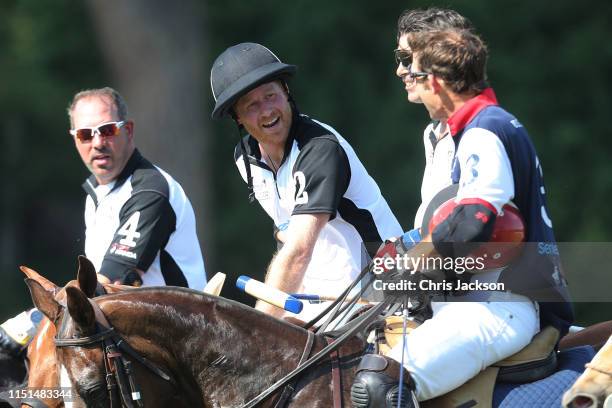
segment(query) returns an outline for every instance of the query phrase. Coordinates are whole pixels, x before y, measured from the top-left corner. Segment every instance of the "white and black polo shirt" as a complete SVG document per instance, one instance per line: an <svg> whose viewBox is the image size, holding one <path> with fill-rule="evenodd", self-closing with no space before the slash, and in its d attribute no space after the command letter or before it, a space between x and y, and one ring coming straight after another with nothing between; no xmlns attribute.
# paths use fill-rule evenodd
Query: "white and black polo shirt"
<svg viewBox="0 0 612 408"><path fill-rule="evenodd" d="M248 135L243 139L251 169L255 197L279 229L285 229L292 215L326 213L331 215L330 220L324 227L319 236L303 281L302 292L324 295L336 295L348 286L369 260L383 240L402 235L402 229L382 195L379 188L358 158L353 149L333 128L302 115L294 115L281 166L275 174L262 156L257 140ZM235 154L235 162L243 178L247 178L241 149L239 144Z"/></svg>
<svg viewBox="0 0 612 408"><path fill-rule="evenodd" d="M92 261L98 272L114 280L121 279L134 268L144 271L143 285L150 286L168 285L181 286L202 290L206 283L204 264L196 232L195 214L189 200L180 185L168 174L145 159L135 150L122 172L114 182L106 185L99 185L92 174L82 186L88 194L85 207L86 238L85 249L86 256Z"/></svg>

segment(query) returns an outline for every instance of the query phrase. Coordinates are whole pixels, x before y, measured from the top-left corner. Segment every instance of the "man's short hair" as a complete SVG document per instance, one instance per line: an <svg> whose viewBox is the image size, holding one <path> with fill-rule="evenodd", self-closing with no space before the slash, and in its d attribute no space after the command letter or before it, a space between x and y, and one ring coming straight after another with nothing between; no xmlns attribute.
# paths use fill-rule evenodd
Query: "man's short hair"
<svg viewBox="0 0 612 408"><path fill-rule="evenodd" d="M450 29L441 31L433 31L409 34L408 40L414 53L418 58L420 71L434 74L444 79L451 90L458 94L474 92L478 93L487 87L486 78L486 67L488 55L487 47L479 36L467 30L460 30Z"/></svg>
<svg viewBox="0 0 612 408"><path fill-rule="evenodd" d="M400 16L398 20L398 25L397 40L399 41L402 35L415 32L438 31L448 29L463 29L473 31L474 29L471 21L454 10L448 9L442 9L433 7L426 9L419 9L405 10Z"/></svg>
<svg viewBox="0 0 612 408"><path fill-rule="evenodd" d="M119 122L127 119L128 113L128 107L123 97L114 89L110 87L103 87L105 88L83 90L75 94L67 110L70 119L71 127L73 127L72 113L77 102L82 99L92 97L106 97L111 100L116 110Z"/></svg>

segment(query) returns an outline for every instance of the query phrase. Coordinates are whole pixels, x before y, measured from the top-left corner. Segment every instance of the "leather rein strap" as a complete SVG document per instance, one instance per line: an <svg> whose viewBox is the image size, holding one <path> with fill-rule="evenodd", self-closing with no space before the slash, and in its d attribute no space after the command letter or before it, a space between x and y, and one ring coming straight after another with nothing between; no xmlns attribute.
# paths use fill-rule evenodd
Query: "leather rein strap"
<svg viewBox="0 0 612 408"><path fill-rule="evenodd" d="M297 376L294 380L285 386L278 400L274 406L274 408L284 408L286 405L288 400L295 391L295 387L298 380ZM299 361L298 366L302 364L307 360L311 353L314 343L315 335L312 331L308 330L307 333L308 334L305 346L302 354Z"/></svg>
<svg viewBox="0 0 612 408"><path fill-rule="evenodd" d="M103 352L107 386L110 395L111 407L113 406L115 391L118 387L123 406L130 408L139 407L144 407L138 387L134 379L131 362L124 357L124 353L128 354L157 376L170 383L176 388L177 382L160 368L139 354L129 344L111 325L97 303L89 299L95 313L97 332L89 336L78 338L59 338L63 333L67 319L63 318L62 325L55 340L56 347L85 347L100 346Z"/></svg>
<svg viewBox="0 0 612 408"><path fill-rule="evenodd" d="M368 326L386 306L387 302L383 301L372 308L362 315L347 324L350 328L336 339L337 340L328 345L295 369L240 408L252 408L258 405L267 399L282 387L290 383L305 371L317 364L329 356L332 352L336 350L347 340Z"/></svg>
<svg viewBox="0 0 612 408"><path fill-rule="evenodd" d="M332 385L333 407L336 408L342 408L343 404L342 395L342 381L341 377L339 357L339 353L338 349L334 349L330 354L332 369ZM334 340L326 337L328 344L332 344Z"/></svg>

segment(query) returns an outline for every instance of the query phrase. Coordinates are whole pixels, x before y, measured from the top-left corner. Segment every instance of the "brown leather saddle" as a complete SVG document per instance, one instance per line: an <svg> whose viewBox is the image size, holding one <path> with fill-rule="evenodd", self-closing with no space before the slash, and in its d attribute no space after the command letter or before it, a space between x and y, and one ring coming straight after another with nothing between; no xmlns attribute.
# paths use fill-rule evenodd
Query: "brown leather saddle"
<svg viewBox="0 0 612 408"><path fill-rule="evenodd" d="M527 346L513 355L492 365L458 388L446 394L431 400L422 402L420 406L429 408L472 407L483 408L492 406L493 398L493 392L496 382L515 383L526 383L536 381L551 375L556 370L557 362L555 347L559 339L559 330L549 326L540 331ZM392 316L386 319L385 334L386 343L378 344L383 355L391 348L403 340L401 338L403 330L401 316ZM416 326L415 324L408 324L408 332Z"/></svg>

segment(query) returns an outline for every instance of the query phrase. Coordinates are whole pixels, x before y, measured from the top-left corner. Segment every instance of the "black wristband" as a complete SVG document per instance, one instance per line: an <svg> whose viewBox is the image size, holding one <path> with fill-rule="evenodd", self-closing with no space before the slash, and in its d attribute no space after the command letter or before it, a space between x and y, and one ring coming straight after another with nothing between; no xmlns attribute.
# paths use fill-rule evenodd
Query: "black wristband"
<svg viewBox="0 0 612 408"><path fill-rule="evenodd" d="M135 267L130 265L126 265L118 262L113 259L105 258L100 269L100 274L108 278L113 283L118 281L122 284L131 285L138 281L142 282L142 281ZM135 273L137 277L134 276Z"/></svg>

